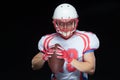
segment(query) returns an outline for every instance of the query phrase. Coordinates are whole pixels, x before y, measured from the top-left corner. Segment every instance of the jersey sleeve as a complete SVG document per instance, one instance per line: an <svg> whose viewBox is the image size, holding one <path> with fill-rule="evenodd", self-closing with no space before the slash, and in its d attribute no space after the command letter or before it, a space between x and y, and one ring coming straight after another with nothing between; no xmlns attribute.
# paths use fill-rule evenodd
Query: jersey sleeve
<svg viewBox="0 0 120 80"><path fill-rule="evenodd" d="M99 48L100 44L98 37L97 38L96 34L92 33L87 33L88 37L88 45L85 51L87 53L88 52L92 52L97 49Z"/></svg>
<svg viewBox="0 0 120 80"><path fill-rule="evenodd" d="M100 45L98 37L94 34L92 32L90 35L90 49L98 49L99 47L99 43Z"/></svg>
<svg viewBox="0 0 120 80"><path fill-rule="evenodd" d="M42 36L38 42L38 49L41 51L43 51L44 47L44 42L45 36Z"/></svg>

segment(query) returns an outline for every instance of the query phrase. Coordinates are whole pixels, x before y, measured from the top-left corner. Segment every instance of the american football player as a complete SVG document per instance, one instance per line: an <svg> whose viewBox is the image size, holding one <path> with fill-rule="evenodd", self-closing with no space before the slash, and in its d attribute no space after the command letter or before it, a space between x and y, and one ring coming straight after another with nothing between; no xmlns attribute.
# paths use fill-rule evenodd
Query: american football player
<svg viewBox="0 0 120 80"><path fill-rule="evenodd" d="M38 43L38 49L41 51L33 57L32 62L32 68L35 69L40 69L43 64L44 66L45 61L47 61L53 52L50 47L55 45L56 44L60 44L59 49L62 50L55 53L58 54L57 58L66 60L65 61L62 70L55 74L52 74L51 76L51 80L88 80L88 74L94 74L96 65L96 61L94 53L95 50L99 48L100 43L98 38L95 33L86 31L81 31L77 29L79 20L79 17L77 12L75 8L75 7L68 3L63 3L59 5L55 8L53 15L53 21L54 27L56 31L56 33L48 34L41 37ZM41 56L40 54L42 54L42 58ZM42 65L39 64L43 63L42 64Z"/></svg>

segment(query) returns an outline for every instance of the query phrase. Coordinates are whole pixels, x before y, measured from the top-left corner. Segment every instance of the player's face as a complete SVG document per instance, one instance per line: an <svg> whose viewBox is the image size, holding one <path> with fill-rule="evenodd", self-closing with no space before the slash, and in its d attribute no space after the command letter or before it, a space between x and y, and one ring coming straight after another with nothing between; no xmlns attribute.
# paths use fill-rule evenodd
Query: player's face
<svg viewBox="0 0 120 80"><path fill-rule="evenodd" d="M73 30L75 26L74 25L75 21L73 20L71 20L66 22L62 21L56 21L57 26L59 27L60 31L67 32Z"/></svg>

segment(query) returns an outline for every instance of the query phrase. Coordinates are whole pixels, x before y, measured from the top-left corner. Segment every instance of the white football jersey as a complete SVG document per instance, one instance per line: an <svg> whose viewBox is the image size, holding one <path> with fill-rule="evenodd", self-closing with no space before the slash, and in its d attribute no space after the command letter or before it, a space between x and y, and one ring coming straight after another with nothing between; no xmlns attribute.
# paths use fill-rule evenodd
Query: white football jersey
<svg viewBox="0 0 120 80"><path fill-rule="evenodd" d="M77 59L79 61L83 61L83 55L86 54L91 51L95 51L94 50L99 48L99 40L97 36L93 33L84 31L81 31L77 30L74 34L73 36L68 39L65 39L61 37L56 33L51 34L43 36L41 38L38 43L38 49L41 51L45 50L51 46L57 43L58 44L59 44L67 51L70 56L71 57ZM86 73L82 73L76 69L70 64L66 62L65 61L63 68L59 73L55 74L55 76L57 79L58 80L88 80L88 75Z"/></svg>

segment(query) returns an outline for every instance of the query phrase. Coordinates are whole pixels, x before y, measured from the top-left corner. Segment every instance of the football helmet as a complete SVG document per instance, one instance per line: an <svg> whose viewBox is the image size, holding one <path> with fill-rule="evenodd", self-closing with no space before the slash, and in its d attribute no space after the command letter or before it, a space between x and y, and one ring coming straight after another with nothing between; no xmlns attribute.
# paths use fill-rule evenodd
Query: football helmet
<svg viewBox="0 0 120 80"><path fill-rule="evenodd" d="M59 33L63 38L67 39L71 37L76 30L78 23L78 15L76 10L72 5L67 3L63 3L63 4L58 5L54 11L53 16L53 23L57 33Z"/></svg>

